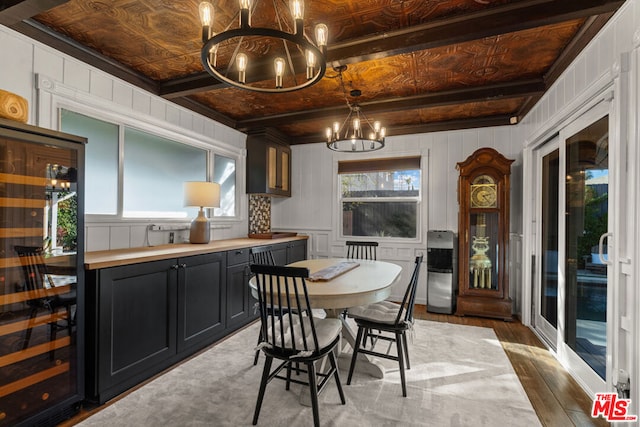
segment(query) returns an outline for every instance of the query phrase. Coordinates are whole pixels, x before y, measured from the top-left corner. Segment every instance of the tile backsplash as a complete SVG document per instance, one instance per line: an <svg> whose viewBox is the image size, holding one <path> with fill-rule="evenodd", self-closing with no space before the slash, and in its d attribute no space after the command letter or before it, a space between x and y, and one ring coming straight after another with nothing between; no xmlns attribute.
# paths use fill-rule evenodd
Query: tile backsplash
<svg viewBox="0 0 640 427"><path fill-rule="evenodd" d="M271 197L252 194L249 194L249 234L262 234L271 232Z"/></svg>

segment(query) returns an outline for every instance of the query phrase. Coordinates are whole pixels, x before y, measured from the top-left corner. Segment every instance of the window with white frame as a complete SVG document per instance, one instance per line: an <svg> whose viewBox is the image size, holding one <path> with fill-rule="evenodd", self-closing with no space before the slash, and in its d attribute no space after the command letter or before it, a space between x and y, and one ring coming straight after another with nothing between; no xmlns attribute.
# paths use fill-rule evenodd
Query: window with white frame
<svg viewBox="0 0 640 427"><path fill-rule="evenodd" d="M187 181L206 181L207 173L207 151L176 142L125 126L124 133L123 179L123 218L187 218L187 214L196 216L198 208L184 208L183 183Z"/></svg>
<svg viewBox="0 0 640 427"><path fill-rule="evenodd" d="M85 186L86 192L85 213L91 215L111 215L126 218L190 218L196 216L198 208L183 207L183 182L188 181L205 181L208 175L221 184L221 206L214 211L215 217L235 217L235 159L213 153L209 150L175 141L124 125L111 123L63 109L61 113L61 131L87 137ZM212 155L212 171L208 170L208 157Z"/></svg>
<svg viewBox="0 0 640 427"><path fill-rule="evenodd" d="M235 201L236 179L236 163L235 159L225 156L214 154L214 168L213 181L219 183L221 188L220 191L220 207L214 209L214 216L219 217L231 217L235 216L235 210L236 206Z"/></svg>
<svg viewBox="0 0 640 427"><path fill-rule="evenodd" d="M421 195L421 178L420 157L409 157L351 161L340 161L338 167L340 191L341 221L341 229L343 237L381 237L414 239L418 237Z"/></svg>

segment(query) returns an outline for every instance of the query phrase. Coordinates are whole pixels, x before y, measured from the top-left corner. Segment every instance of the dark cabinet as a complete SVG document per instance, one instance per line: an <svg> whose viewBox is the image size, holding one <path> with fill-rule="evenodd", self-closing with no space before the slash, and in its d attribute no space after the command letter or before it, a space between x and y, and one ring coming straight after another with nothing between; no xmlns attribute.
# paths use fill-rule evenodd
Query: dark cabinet
<svg viewBox="0 0 640 427"><path fill-rule="evenodd" d="M87 269L87 311L86 394L89 399L103 403L256 319L258 315L254 310L254 300L248 284L250 272L250 248L235 249L106 268ZM306 239L276 244L284 264L306 258Z"/></svg>
<svg viewBox="0 0 640 427"><path fill-rule="evenodd" d="M297 261L306 260L307 258L307 240L300 240L287 243L287 264L292 263Z"/></svg>
<svg viewBox="0 0 640 427"><path fill-rule="evenodd" d="M227 252L227 305L226 303L227 315L226 320L228 329L233 329L241 326L258 317L253 311L254 300L251 295L248 283L250 272L249 268L250 252L249 248L243 248Z"/></svg>
<svg viewBox="0 0 640 427"><path fill-rule="evenodd" d="M177 278L176 260L165 260L120 267L109 268L98 271L98 284L96 298L99 303L95 328L89 328L88 340L91 340L91 332L96 332L97 340L93 345L96 366L89 364L88 368L97 369L86 377L91 381L87 391L89 395L95 394L101 403L163 369L166 365L166 361L176 354L177 348L176 340ZM94 311L89 302L90 313Z"/></svg>
<svg viewBox="0 0 640 427"><path fill-rule="evenodd" d="M224 253L207 254L101 269L90 273L91 284L87 302L90 312L95 314L89 318L87 338L89 342L87 370L87 395L102 403L168 367L190 354L213 342L225 335L225 300L226 258Z"/></svg>
<svg viewBox="0 0 640 427"><path fill-rule="evenodd" d="M289 242L277 244L273 245L272 250L276 264L279 265L286 265L298 261L307 259L307 240L298 240Z"/></svg>
<svg viewBox="0 0 640 427"><path fill-rule="evenodd" d="M225 311L230 308L225 303L225 287L221 285L226 282L225 258L224 253L212 253L177 259L179 264L172 266L178 270L178 313L177 318L178 352L200 344L207 344L224 335L225 331Z"/></svg>
<svg viewBox="0 0 640 427"><path fill-rule="evenodd" d="M285 138L272 131L255 134L250 134L247 139L247 193L291 197L291 150Z"/></svg>

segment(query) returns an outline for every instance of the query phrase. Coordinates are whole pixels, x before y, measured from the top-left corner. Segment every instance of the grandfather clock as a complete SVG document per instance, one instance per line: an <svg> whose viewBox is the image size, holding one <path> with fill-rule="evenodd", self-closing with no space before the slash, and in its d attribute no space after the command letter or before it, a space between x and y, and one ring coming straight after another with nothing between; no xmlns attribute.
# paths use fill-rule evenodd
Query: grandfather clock
<svg viewBox="0 0 640 427"><path fill-rule="evenodd" d="M509 296L507 261L509 233L509 217L510 171L512 160L506 158L492 148L480 148L463 162L456 164L459 171L458 193L459 211L459 287L456 315L462 316L467 315L501 318L505 320L512 320L512 301Z"/></svg>

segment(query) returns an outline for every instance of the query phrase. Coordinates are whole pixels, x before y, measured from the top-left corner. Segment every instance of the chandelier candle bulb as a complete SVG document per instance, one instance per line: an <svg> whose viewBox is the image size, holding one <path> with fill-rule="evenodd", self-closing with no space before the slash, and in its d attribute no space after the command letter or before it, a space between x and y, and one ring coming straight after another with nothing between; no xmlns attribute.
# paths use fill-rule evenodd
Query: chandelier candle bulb
<svg viewBox="0 0 640 427"><path fill-rule="evenodd" d="M302 20L304 17L304 2L300 0L290 0L289 5L290 3L290 8L292 16L295 20Z"/></svg>
<svg viewBox="0 0 640 427"><path fill-rule="evenodd" d="M317 24L315 28L316 40L317 45L321 48L326 48L327 44L328 36L328 27L324 24Z"/></svg>
<svg viewBox="0 0 640 427"><path fill-rule="evenodd" d="M218 45L214 46L209 50L209 56L208 60L210 65L214 67L216 66L217 59L217 55Z"/></svg>
<svg viewBox="0 0 640 427"><path fill-rule="evenodd" d="M251 15L250 11L251 5L251 0L240 0L239 4L240 8L240 28L249 28L251 24Z"/></svg>
<svg viewBox="0 0 640 427"><path fill-rule="evenodd" d="M315 73L315 66L316 62L314 53L310 50L307 50L306 53L307 70L306 76L308 80L313 78L313 76Z"/></svg>
<svg viewBox="0 0 640 427"><path fill-rule="evenodd" d="M274 66L276 78L276 85L275 83L276 88L282 88L283 82L283 78L285 67L285 60L279 57L274 60Z"/></svg>
<svg viewBox="0 0 640 427"><path fill-rule="evenodd" d="M290 5L291 13L295 23L295 34L298 36L303 37L304 31L304 24L303 20L304 10L304 5L303 1L299 0L291 0Z"/></svg>
<svg viewBox="0 0 640 427"><path fill-rule="evenodd" d="M245 53L239 53L236 57L236 62L238 70L238 80L239 82L244 84L246 79L246 71L248 59Z"/></svg>
<svg viewBox="0 0 640 427"><path fill-rule="evenodd" d="M213 20L214 12L213 7L211 3L207 1L200 3L199 7L199 11L202 27L202 40L204 44L212 36L211 31L211 27Z"/></svg>

